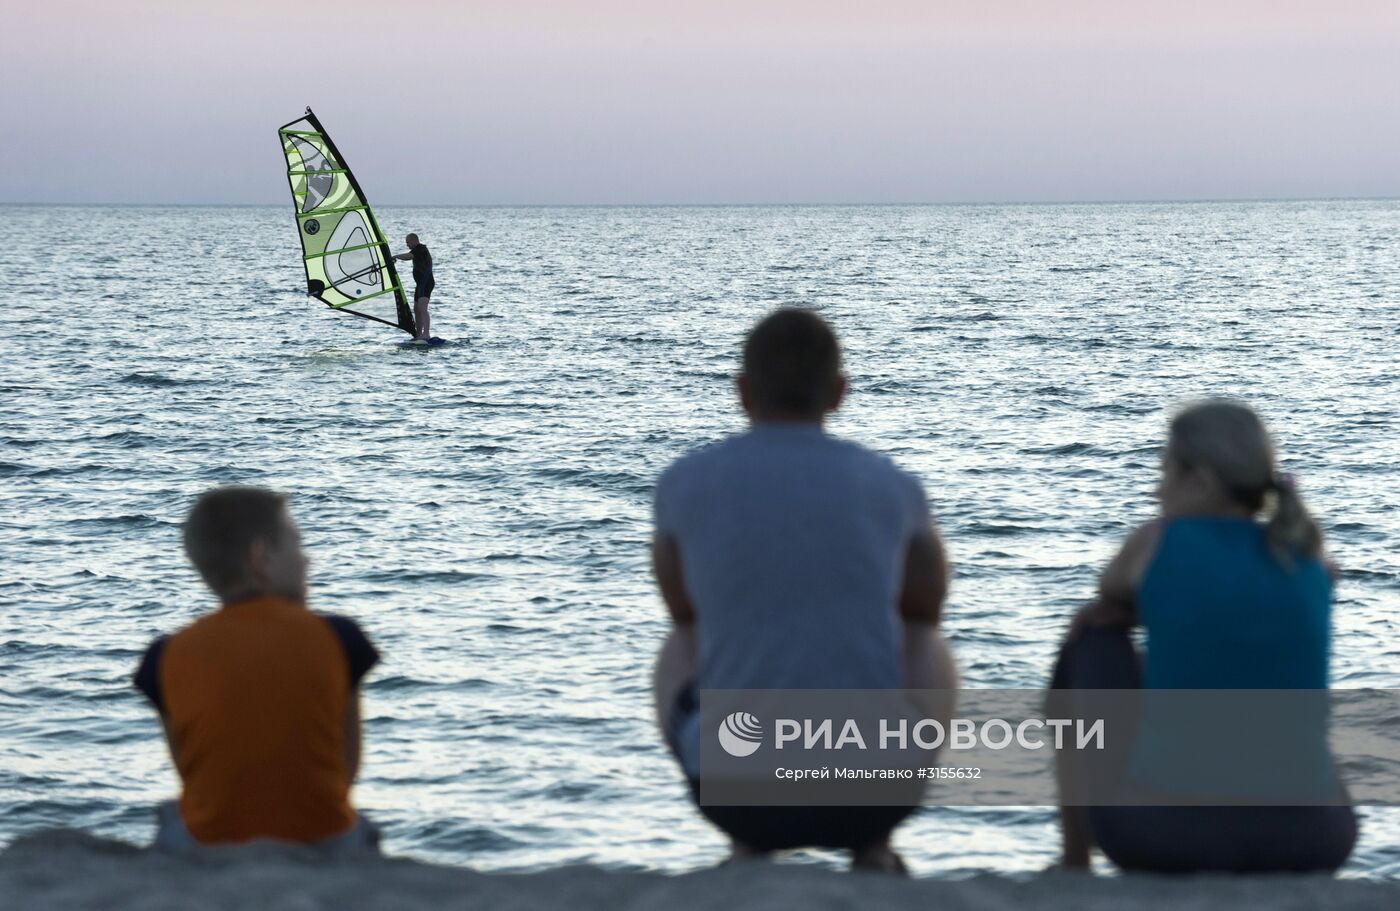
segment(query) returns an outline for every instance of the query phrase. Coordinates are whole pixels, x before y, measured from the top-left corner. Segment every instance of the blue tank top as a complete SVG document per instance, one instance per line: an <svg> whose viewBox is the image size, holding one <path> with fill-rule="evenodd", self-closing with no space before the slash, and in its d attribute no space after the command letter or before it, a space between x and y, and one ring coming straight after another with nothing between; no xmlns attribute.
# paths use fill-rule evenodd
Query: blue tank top
<svg viewBox="0 0 1400 911"><path fill-rule="evenodd" d="M1318 559L1296 557L1291 567L1279 564L1269 547L1263 526L1249 519L1221 517L1181 517L1166 523L1157 551L1141 581L1137 596L1138 615L1147 635L1143 686L1148 689L1325 689L1328 685L1331 580Z"/></svg>
<svg viewBox="0 0 1400 911"><path fill-rule="evenodd" d="M1263 526L1249 519L1196 516L1169 520L1137 592L1137 609L1146 634L1142 713L1127 780L1157 793L1203 793L1262 800L1329 799L1339 790L1327 744L1327 701L1331 580L1319 559L1298 557L1287 567L1272 554ZM1242 693L1237 697L1167 690L1307 690L1294 696Z"/></svg>

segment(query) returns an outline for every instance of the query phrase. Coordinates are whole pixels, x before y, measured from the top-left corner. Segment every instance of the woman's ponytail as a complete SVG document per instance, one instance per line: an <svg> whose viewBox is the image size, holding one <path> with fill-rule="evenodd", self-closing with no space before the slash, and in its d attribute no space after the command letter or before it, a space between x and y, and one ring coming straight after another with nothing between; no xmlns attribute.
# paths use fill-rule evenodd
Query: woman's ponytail
<svg viewBox="0 0 1400 911"><path fill-rule="evenodd" d="M1291 475L1283 475L1274 482L1272 491L1274 503L1272 513L1266 524L1267 539L1276 558L1285 563L1290 563L1294 557L1301 556L1317 558L1321 557L1321 531L1304 504Z"/></svg>

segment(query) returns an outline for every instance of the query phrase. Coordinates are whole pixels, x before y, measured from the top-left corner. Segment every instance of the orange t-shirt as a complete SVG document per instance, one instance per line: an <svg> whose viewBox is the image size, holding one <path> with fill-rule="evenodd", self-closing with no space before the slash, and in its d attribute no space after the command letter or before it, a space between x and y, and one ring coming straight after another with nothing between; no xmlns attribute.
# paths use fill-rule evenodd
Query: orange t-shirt
<svg viewBox="0 0 1400 911"><path fill-rule="evenodd" d="M346 753L346 714L360 679L377 660L377 653L355 623L345 618L314 613L301 604L274 597L261 597L226 605L171 636L153 642L135 679L161 712L172 741L177 769L182 779L181 816L193 836L202 843L240 842L260 837L311 843L349 830L357 819L349 800L351 782Z"/></svg>

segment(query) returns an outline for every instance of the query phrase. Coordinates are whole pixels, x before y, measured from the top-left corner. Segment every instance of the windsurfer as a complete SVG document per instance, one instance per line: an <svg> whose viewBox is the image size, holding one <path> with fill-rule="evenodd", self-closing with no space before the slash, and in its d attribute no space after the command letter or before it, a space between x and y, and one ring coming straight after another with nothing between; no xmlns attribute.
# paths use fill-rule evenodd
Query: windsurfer
<svg viewBox="0 0 1400 911"><path fill-rule="evenodd" d="M415 322L417 330L415 338L425 340L431 339L429 310L430 296L435 284L433 273L433 260L427 246L421 242L416 234L411 233L405 238L409 251L395 257L399 260L413 260L412 274L415 282L414 301Z"/></svg>

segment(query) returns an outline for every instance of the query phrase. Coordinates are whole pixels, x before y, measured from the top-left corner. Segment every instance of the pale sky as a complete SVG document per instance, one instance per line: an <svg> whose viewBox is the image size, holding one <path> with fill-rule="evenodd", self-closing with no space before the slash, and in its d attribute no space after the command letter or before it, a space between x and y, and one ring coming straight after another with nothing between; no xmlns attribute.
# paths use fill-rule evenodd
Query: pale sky
<svg viewBox="0 0 1400 911"><path fill-rule="evenodd" d="M1101 0L466 0L462 2L268 2L264 0L48 0L7 7L0 36L0 202L285 203L287 199L275 129L312 104L376 204L918 202L1400 196L1400 0Z"/></svg>

